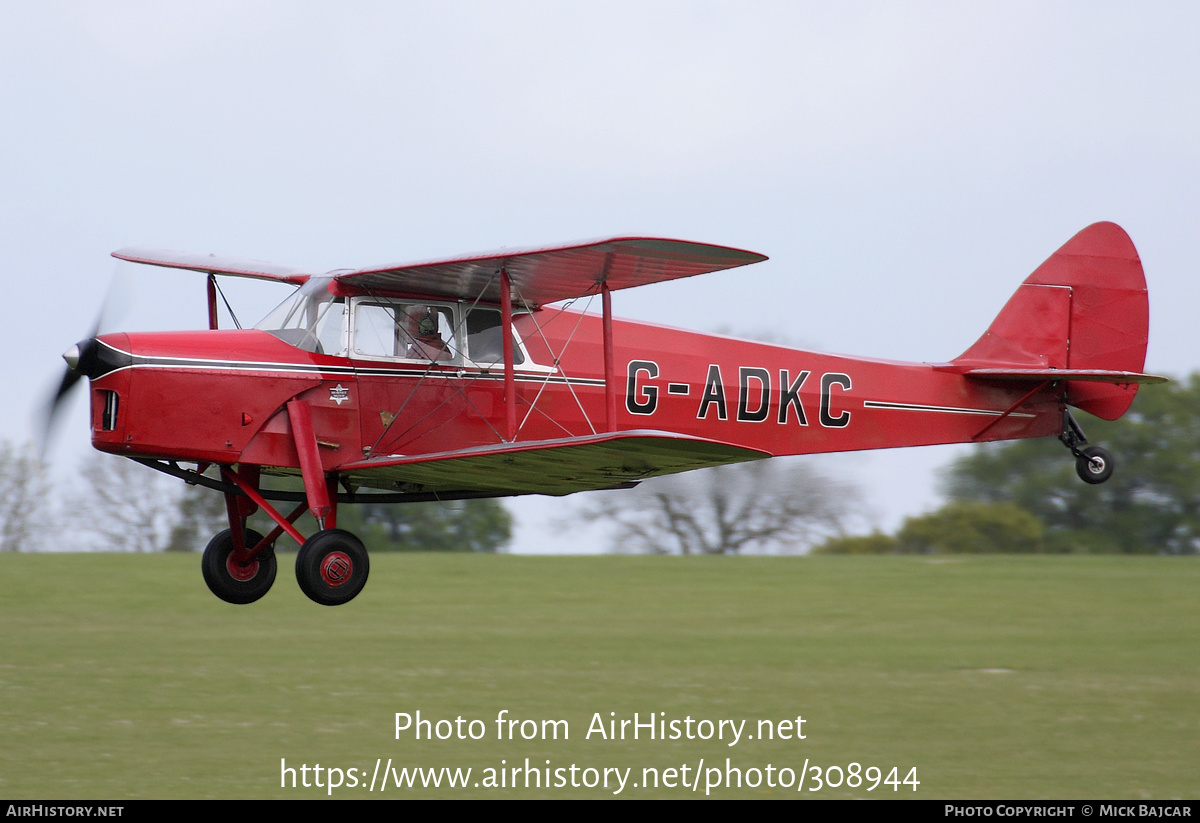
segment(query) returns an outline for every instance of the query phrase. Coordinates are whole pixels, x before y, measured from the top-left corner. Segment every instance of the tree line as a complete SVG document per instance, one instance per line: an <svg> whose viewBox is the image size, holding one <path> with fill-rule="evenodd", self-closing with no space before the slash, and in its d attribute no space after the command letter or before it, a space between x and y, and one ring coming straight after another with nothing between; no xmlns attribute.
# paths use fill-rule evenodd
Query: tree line
<svg viewBox="0 0 1200 823"><path fill-rule="evenodd" d="M1058 441L1048 438L985 444L948 466L941 485L947 503L936 511L907 519L896 533L833 538L816 549L824 553L974 553L997 552L1057 553L1200 554L1200 372L1165 385L1142 388L1128 413L1119 420L1081 419L1090 443L1103 444L1117 461L1114 475L1102 485L1087 485L1076 479L1073 461Z"/></svg>
<svg viewBox="0 0 1200 823"><path fill-rule="evenodd" d="M187 485L128 459L96 452L87 455L73 481L56 490L32 447L19 448L0 440L0 552L52 550L61 551L199 552L218 531L228 528L224 495L209 488ZM360 504L339 506L338 525L357 534L370 551L459 551L496 552L508 544L512 534L512 516L500 501L489 499L411 504ZM266 535L275 524L259 511L250 518L249 526ZM300 532L308 534L317 529L310 514L300 519ZM285 536L275 545L279 551L298 548Z"/></svg>
<svg viewBox="0 0 1200 823"><path fill-rule="evenodd" d="M1140 391L1130 411L1120 421L1082 420L1090 442L1106 446L1118 463L1111 480L1095 487L1078 481L1071 456L1053 437L984 444L948 466L941 484L946 503L935 511L906 519L895 533L856 534L867 520L862 494L853 485L817 472L802 458L751 462L646 481L634 490L591 493L563 519L562 532L592 521L611 525L614 551L688 554L795 553L857 554L862 553L1200 553L1200 374ZM66 550L199 551L227 522L221 493L180 483L132 461L100 453L90 454L79 473L80 487L65 493L62 517L55 517L49 503L51 485L32 451L0 441L0 551ZM499 499L440 503L342 505L338 525L359 535L370 551L415 550L497 551L511 540L512 516ZM266 534L274 524L260 512L249 525ZM282 537L279 549L294 548Z"/></svg>

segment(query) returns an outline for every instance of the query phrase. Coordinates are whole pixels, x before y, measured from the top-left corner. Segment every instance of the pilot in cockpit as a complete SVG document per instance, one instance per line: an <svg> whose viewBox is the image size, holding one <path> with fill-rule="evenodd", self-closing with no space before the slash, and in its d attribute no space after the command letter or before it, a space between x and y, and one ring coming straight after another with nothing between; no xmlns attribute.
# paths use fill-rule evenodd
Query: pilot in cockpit
<svg viewBox="0 0 1200 823"><path fill-rule="evenodd" d="M405 330L408 346L406 357L411 359L446 360L452 357L450 349L438 330L438 316L435 309L422 305L410 305L405 310Z"/></svg>

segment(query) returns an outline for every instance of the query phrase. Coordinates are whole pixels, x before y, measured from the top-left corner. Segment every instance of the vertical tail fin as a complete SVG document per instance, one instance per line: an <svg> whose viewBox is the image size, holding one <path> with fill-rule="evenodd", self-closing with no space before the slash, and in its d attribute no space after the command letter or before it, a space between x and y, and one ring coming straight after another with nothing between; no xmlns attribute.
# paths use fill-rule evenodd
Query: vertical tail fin
<svg viewBox="0 0 1200 823"><path fill-rule="evenodd" d="M1087 378L1066 381L1065 402L1104 419L1117 419L1127 410L1137 391L1136 379L1122 383L1113 373L1129 373L1131 377L1139 376L1144 366L1148 333L1148 300L1143 268L1134 245L1123 229L1110 222L1095 223L1075 235L1027 278L980 339L952 363L962 369L1011 373L1047 369L1096 372Z"/></svg>

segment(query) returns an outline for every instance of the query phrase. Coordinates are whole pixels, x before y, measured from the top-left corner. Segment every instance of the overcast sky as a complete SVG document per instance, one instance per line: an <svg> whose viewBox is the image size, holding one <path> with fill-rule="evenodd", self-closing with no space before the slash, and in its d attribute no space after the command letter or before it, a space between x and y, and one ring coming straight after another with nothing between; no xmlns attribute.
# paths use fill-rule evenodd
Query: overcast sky
<svg viewBox="0 0 1200 823"><path fill-rule="evenodd" d="M11 295L5 333L10 390L0 418L10 439L28 439L35 408L61 372L60 352L89 331L116 267L108 252L127 245L156 245L329 269L625 233L678 237L753 249L772 259L749 268L616 294L615 313L680 326L775 334L808 348L920 361L952 359L974 341L1025 275L1083 226L1114 220L1130 233L1145 263L1151 299L1150 371L1181 375L1199 367L1195 247L1200 215L1200 6L1188 3L652 3L152 2L7 2L0 6L0 266ZM937 504L933 471L960 452L940 447L821 459L820 467L865 484L883 526ZM132 302L116 326L131 329L204 327L203 277L127 265L120 275ZM518 550L551 550L570 540L527 525L570 510L565 500L521 504ZM65 466L88 447L81 402L50 457ZM285 295L271 285L233 290L252 320Z"/></svg>

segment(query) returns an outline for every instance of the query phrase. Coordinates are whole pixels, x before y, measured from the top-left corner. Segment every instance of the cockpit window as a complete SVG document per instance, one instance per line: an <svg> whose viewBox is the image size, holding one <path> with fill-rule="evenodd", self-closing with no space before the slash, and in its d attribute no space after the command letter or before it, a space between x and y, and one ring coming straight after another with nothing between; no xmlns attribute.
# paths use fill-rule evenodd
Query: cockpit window
<svg viewBox="0 0 1200 823"><path fill-rule="evenodd" d="M354 302L353 351L355 355L395 358L432 362L452 361L459 359L454 307L442 305L394 301L362 297Z"/></svg>
<svg viewBox="0 0 1200 823"><path fill-rule="evenodd" d="M347 313L345 299L331 294L329 288L332 278L313 278L268 314L255 328L266 331L299 348L320 354L344 355L346 350L345 335Z"/></svg>
<svg viewBox="0 0 1200 823"><path fill-rule="evenodd" d="M493 309L475 308L468 311L466 320L468 347L468 355L474 363L484 366L492 366L503 362L503 340L501 332L501 312ZM514 339L513 356L515 365L524 364L524 354Z"/></svg>
<svg viewBox="0 0 1200 823"><path fill-rule="evenodd" d="M255 326L301 349L325 355L399 359L429 363L468 363L488 369L503 363L502 315L499 310L488 307L471 307L369 296L348 298L331 294L332 278L313 278L282 302ZM526 365L526 356L515 332L509 331L513 336L514 365Z"/></svg>

